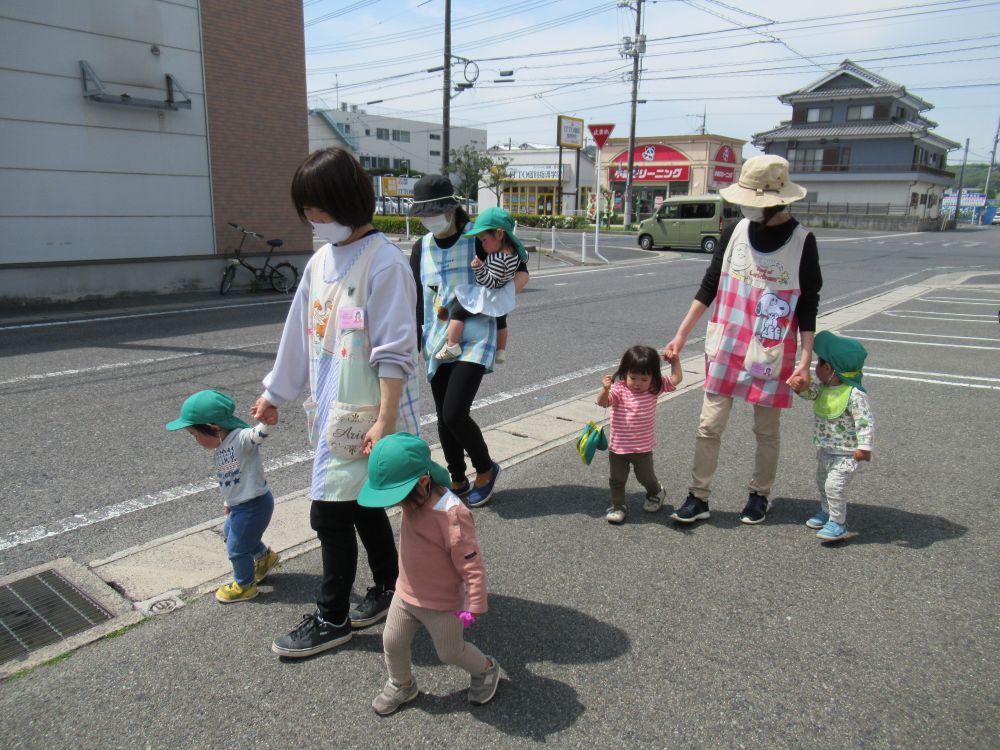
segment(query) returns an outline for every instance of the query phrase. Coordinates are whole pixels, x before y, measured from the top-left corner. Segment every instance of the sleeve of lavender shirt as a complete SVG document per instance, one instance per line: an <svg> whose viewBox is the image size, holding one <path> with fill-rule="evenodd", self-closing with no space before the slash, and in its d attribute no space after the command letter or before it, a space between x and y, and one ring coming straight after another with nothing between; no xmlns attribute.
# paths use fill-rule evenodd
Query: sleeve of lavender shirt
<svg viewBox="0 0 1000 750"><path fill-rule="evenodd" d="M304 271L287 316L273 367L263 381L264 389L263 397L269 402L279 408L296 399L301 391L306 387L309 378L308 341L309 307L311 270L312 262L322 262L322 253L316 253L310 259Z"/></svg>
<svg viewBox="0 0 1000 750"><path fill-rule="evenodd" d="M367 307L368 326L372 350L370 363L378 368L378 376L382 378L403 378L411 374L415 369L417 347L416 304L416 286L412 272L405 257L395 246L387 244L378 250L370 274Z"/></svg>

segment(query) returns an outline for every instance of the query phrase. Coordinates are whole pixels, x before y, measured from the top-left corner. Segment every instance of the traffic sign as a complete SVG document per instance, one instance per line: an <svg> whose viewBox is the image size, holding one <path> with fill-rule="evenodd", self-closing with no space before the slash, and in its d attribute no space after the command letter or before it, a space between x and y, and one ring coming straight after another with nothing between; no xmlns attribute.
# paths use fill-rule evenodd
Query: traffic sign
<svg viewBox="0 0 1000 750"><path fill-rule="evenodd" d="M599 150L602 149L614 129L614 124L591 124L588 127L595 142Z"/></svg>

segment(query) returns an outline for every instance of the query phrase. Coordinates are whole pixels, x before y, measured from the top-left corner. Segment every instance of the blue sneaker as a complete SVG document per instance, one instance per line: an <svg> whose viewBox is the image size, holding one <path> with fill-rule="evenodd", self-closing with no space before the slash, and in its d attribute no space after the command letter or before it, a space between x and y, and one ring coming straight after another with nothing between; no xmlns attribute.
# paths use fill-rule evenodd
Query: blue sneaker
<svg viewBox="0 0 1000 750"><path fill-rule="evenodd" d="M456 495L460 497L465 497L471 491L472 487L471 483L466 478L464 482L460 487L456 488L453 485L451 488L451 492Z"/></svg>
<svg viewBox="0 0 1000 750"><path fill-rule="evenodd" d="M820 511L804 523L810 529L818 530L823 528L829 520L829 513Z"/></svg>
<svg viewBox="0 0 1000 750"><path fill-rule="evenodd" d="M830 519L816 535L816 537L823 541L836 541L842 539L847 536L848 530L846 526L831 520Z"/></svg>
<svg viewBox="0 0 1000 750"><path fill-rule="evenodd" d="M466 498L467 505L473 508L482 506L488 503L492 496L496 482L500 474L501 468L498 464L494 463L492 469L492 474L490 479L483 487L473 486Z"/></svg>

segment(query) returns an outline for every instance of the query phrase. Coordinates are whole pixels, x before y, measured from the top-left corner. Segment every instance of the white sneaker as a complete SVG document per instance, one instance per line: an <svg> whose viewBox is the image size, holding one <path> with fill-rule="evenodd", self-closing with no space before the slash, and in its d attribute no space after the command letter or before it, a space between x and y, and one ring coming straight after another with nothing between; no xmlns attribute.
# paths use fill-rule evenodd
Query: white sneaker
<svg viewBox="0 0 1000 750"><path fill-rule="evenodd" d="M644 511L648 513L653 513L657 512L661 509L665 499L665 491L661 484L657 494L652 496L647 496L643 508Z"/></svg>
<svg viewBox="0 0 1000 750"><path fill-rule="evenodd" d="M462 353L462 347L458 344L452 345L446 344L435 354L435 358L440 361L450 361L458 358Z"/></svg>
<svg viewBox="0 0 1000 750"><path fill-rule="evenodd" d="M628 512L626 507L615 507L613 506L606 511L606 519L609 524L619 525L624 523L627 517Z"/></svg>
<svg viewBox="0 0 1000 750"><path fill-rule="evenodd" d="M506 350L502 349L498 349L496 353L495 358L495 364L501 364L505 363L507 358L506 354Z"/></svg>

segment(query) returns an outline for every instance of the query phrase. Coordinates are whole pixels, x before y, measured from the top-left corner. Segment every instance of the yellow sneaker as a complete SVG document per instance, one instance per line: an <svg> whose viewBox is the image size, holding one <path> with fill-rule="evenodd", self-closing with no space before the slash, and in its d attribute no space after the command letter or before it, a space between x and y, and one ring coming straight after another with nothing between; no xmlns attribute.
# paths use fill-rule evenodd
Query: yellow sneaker
<svg viewBox="0 0 1000 750"><path fill-rule="evenodd" d="M225 604L248 600L254 598L258 595L258 590L256 584L251 584L244 588L234 581L219 588L216 592L215 596L218 601Z"/></svg>
<svg viewBox="0 0 1000 750"><path fill-rule="evenodd" d="M262 582L271 570L275 568L280 560L280 555L269 548L267 554L255 561L255 579L256 583Z"/></svg>

